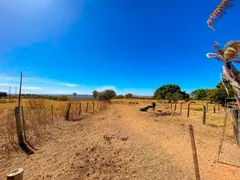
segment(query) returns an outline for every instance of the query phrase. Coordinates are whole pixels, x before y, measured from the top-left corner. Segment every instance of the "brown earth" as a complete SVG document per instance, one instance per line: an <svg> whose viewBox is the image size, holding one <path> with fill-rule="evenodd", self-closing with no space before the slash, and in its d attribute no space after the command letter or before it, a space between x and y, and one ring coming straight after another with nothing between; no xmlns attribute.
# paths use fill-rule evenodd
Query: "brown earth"
<svg viewBox="0 0 240 180"><path fill-rule="evenodd" d="M51 133L47 134L38 149L34 154L29 156L19 151L5 155L0 157L0 179L6 179L6 174L13 169L20 167L24 168L24 179L28 180L53 179L59 180L78 179L166 179L195 179L193 160L188 128L188 124L193 124L197 148L201 179L211 180L232 179L240 179L240 169L229 165L226 165L216 162L222 128L216 128L209 126L203 126L198 119L190 118L188 119L178 115L170 116L154 117L151 113L139 112L139 105L113 104L108 110L100 112L85 119L67 122L63 121L51 129ZM225 162L240 164L238 148L234 147L232 138L227 137L224 143L223 152L220 159ZM232 156L227 152L233 149L235 154Z"/></svg>

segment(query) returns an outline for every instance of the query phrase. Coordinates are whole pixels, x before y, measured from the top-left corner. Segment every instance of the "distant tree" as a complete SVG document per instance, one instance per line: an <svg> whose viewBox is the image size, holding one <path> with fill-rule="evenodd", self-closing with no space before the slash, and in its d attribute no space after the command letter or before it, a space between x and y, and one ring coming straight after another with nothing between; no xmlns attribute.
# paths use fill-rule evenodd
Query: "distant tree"
<svg viewBox="0 0 240 180"><path fill-rule="evenodd" d="M108 89L106 90L102 93L99 95L99 100L105 100L109 101L113 98L116 97L116 92L114 90L110 90Z"/></svg>
<svg viewBox="0 0 240 180"><path fill-rule="evenodd" d="M93 96L96 100L98 96L98 93L95 89L92 93L93 93Z"/></svg>
<svg viewBox="0 0 240 180"><path fill-rule="evenodd" d="M76 99L77 93L75 91L73 94L74 99Z"/></svg>
<svg viewBox="0 0 240 180"><path fill-rule="evenodd" d="M132 98L133 96L133 94L131 93L129 93L125 95L125 98Z"/></svg>
<svg viewBox="0 0 240 180"><path fill-rule="evenodd" d="M186 92L182 92L179 86L174 84L166 84L168 85L164 85L158 88L154 93L154 99L165 99L170 101L172 100L176 101L177 100L187 99L188 98L188 94Z"/></svg>
<svg viewBox="0 0 240 180"><path fill-rule="evenodd" d="M208 96L208 93L209 89L200 89L196 90L192 92L191 93L191 97L196 100L206 100Z"/></svg>
<svg viewBox="0 0 240 180"><path fill-rule="evenodd" d="M116 99L123 99L125 97L123 95L119 95L114 98Z"/></svg>
<svg viewBox="0 0 240 180"><path fill-rule="evenodd" d="M211 101L215 101L223 104L221 105L224 105L225 101L225 99L229 97L229 98L233 98L234 97L234 93L233 89L231 85L228 81L224 80L223 81L226 87L225 89L224 84L223 86L222 82L219 82L216 87L216 88L209 90L208 95L208 99ZM226 88L228 89L229 94L227 93Z"/></svg>

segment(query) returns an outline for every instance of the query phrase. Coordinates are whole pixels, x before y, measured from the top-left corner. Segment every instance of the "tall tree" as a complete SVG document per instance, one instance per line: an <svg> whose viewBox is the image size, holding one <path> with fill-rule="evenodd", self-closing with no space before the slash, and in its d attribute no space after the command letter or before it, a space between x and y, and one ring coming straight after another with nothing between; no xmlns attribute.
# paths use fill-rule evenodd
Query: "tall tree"
<svg viewBox="0 0 240 180"><path fill-rule="evenodd" d="M179 86L174 84L166 84L168 85L164 85L158 88L154 93L154 99L158 99L175 100L179 100L188 98L188 96L186 92L182 92Z"/></svg>
<svg viewBox="0 0 240 180"><path fill-rule="evenodd" d="M240 51L240 41L229 41L223 49L219 49L218 44L214 44L214 48L216 51L216 53L207 53L207 57L210 58L214 58L224 63L223 70L224 79L230 82L234 91L234 95L237 101L239 108L240 108L240 77L239 73L232 63L232 61L235 62L240 63L240 59L238 55L239 55ZM227 87L224 83L224 81L222 81L223 84L228 94L229 94L229 91Z"/></svg>

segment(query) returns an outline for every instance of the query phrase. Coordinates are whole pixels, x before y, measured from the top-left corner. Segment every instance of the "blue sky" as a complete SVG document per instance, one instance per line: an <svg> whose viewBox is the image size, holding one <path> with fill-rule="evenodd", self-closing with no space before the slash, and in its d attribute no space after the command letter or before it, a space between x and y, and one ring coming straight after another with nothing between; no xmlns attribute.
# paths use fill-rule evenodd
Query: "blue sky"
<svg viewBox="0 0 240 180"><path fill-rule="evenodd" d="M215 60L206 58L206 52L214 52L212 45L216 41L223 45L230 40L239 40L239 25L238 21L240 5L239 1L234 2L236 7L230 9L224 18L218 20L216 24L216 31L211 30L206 23L209 16L221 0L184 1L174 0L165 1L159 0L138 1L133 0L34 0L1 0L0 5L0 86L0 91L8 91L8 87L12 85L12 93L19 82L19 73L23 70L23 93L48 93L52 94L67 93L91 94L94 89L101 90L108 88L115 89L118 94L125 94L129 92L139 95L152 95L156 88L165 84L177 84L184 90L188 92L198 88L213 88L220 80L220 74L222 70L222 64Z"/></svg>

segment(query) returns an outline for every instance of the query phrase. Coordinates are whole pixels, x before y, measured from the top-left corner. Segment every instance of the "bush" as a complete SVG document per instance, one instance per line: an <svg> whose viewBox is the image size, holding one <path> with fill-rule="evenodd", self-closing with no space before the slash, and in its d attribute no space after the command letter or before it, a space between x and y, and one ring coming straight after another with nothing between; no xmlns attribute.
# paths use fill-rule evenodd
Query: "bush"
<svg viewBox="0 0 240 180"><path fill-rule="evenodd" d="M123 95L119 95L114 98L116 99L123 99L125 97Z"/></svg>
<svg viewBox="0 0 240 180"><path fill-rule="evenodd" d="M129 93L125 95L125 98L133 98L133 94L131 93Z"/></svg>
<svg viewBox="0 0 240 180"><path fill-rule="evenodd" d="M104 100L109 101L111 101L109 100L113 98L116 97L116 94L114 90L106 90L105 92L99 95L99 100L104 101Z"/></svg>
<svg viewBox="0 0 240 180"><path fill-rule="evenodd" d="M65 96L61 96L56 99L59 101L68 101L69 99L69 97Z"/></svg>

